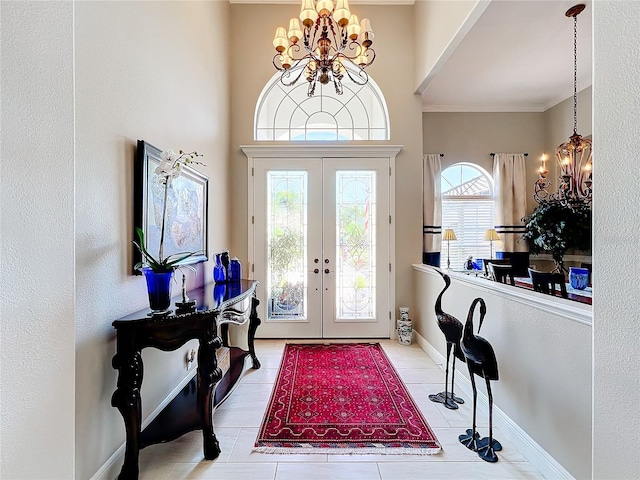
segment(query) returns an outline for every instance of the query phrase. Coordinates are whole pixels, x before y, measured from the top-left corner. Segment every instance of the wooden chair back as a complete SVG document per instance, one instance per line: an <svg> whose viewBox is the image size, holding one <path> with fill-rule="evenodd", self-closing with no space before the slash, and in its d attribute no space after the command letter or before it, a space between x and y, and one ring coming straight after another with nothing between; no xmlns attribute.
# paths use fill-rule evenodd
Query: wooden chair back
<svg viewBox="0 0 640 480"><path fill-rule="evenodd" d="M485 272L485 276L490 276L489 269L489 263L497 264L502 265L511 265L511 260L509 259L481 259L483 264L483 267Z"/></svg>
<svg viewBox="0 0 640 480"><path fill-rule="evenodd" d="M513 267L510 265L492 263L491 261L488 266L490 274L490 278L495 281L506 284L508 279L508 283L515 286L515 283L513 273Z"/></svg>
<svg viewBox="0 0 640 480"><path fill-rule="evenodd" d="M541 272L530 268L528 270L532 283L534 291L535 291L555 296L556 289L556 285L558 286L558 290L563 298L568 298L566 287L564 274L560 273Z"/></svg>

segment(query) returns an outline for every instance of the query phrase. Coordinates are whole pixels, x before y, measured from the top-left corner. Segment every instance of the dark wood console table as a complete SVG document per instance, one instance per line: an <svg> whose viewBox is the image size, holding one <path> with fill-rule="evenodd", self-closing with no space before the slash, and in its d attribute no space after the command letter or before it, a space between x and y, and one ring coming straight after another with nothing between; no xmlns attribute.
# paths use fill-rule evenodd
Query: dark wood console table
<svg viewBox="0 0 640 480"><path fill-rule="evenodd" d="M196 307L190 311L182 313L174 311L165 316L149 316L147 308L112 322L117 334L117 351L112 361L113 368L118 370L117 388L112 396L112 406L118 408L123 417L126 431L126 442L124 463L119 476L120 480L137 479L139 472L139 450L153 444L173 440L190 431L201 429L203 434L204 459L216 459L221 451L214 432L212 415L216 407L226 399L242 376L246 357L251 356L253 369L261 368L255 353L254 342L256 329L261 322L257 315L258 300L255 292L258 281L242 280L238 282L218 285L211 283L187 293L189 297L196 300ZM177 406L172 404L178 400L179 394L143 431L141 418L142 406L140 394L143 376L142 348L154 347L164 351L176 350L192 338L199 341L197 373L193 380L196 392L190 405L185 406L183 400ZM249 351L229 345L228 330L230 324L243 325L248 323L247 342ZM224 375L217 364L216 350L223 346L229 348L230 367Z"/></svg>

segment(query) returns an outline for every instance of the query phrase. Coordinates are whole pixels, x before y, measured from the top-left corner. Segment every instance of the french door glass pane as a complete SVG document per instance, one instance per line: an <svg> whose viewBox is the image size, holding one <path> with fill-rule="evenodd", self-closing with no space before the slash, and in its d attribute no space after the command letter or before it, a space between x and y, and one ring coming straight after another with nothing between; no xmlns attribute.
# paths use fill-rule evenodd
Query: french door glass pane
<svg viewBox="0 0 640 480"><path fill-rule="evenodd" d="M336 311L338 319L369 319L375 317L376 295L376 189L376 171L337 171L336 176Z"/></svg>
<svg viewBox="0 0 640 480"><path fill-rule="evenodd" d="M267 175L267 271L268 319L291 320L306 319L307 289L307 208L308 184L307 171L269 171Z"/></svg>

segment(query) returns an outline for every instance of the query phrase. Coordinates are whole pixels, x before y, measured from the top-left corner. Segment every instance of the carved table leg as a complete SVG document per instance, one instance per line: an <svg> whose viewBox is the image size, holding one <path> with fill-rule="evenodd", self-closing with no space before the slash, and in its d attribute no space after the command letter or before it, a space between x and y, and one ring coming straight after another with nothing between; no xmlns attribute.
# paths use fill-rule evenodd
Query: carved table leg
<svg viewBox="0 0 640 480"><path fill-rule="evenodd" d="M111 404L119 410L124 420L126 435L126 442L124 463L117 479L122 480L137 479L139 474L139 442L141 430L141 405L140 388L143 376L143 365L139 350L127 355L120 352L113 357L112 366L118 370L117 390L112 395Z"/></svg>
<svg viewBox="0 0 640 480"><path fill-rule="evenodd" d="M213 387L222 378L222 373L217 365L216 350L222 346L221 338L214 335L207 339L200 341L200 347L198 353L198 371L197 375L198 391L198 407L200 412L203 434L204 458L210 460L217 458L221 451L213 427Z"/></svg>
<svg viewBox="0 0 640 480"><path fill-rule="evenodd" d="M257 327L262 323L257 314L257 307L260 302L256 297L252 297L252 302L250 318L249 322L248 341L249 350L253 363L253 369L258 369L262 366L256 356L254 343L255 335Z"/></svg>

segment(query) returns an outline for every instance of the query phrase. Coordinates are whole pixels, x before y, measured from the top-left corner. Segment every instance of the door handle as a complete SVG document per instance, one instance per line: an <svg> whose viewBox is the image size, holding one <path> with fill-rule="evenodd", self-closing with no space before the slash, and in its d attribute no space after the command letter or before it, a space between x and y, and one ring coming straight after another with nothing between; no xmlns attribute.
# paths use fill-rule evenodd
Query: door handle
<svg viewBox="0 0 640 480"><path fill-rule="evenodd" d="M330 271L327 267L324 271L325 274L329 274L330 272Z"/></svg>
<svg viewBox="0 0 640 480"><path fill-rule="evenodd" d="M327 258L325 258L324 263L327 264L329 263L329 259Z"/></svg>
<svg viewBox="0 0 640 480"><path fill-rule="evenodd" d="M315 258L314 261L314 263L317 263L315 264L319 263L319 259L317 258Z"/></svg>
<svg viewBox="0 0 640 480"><path fill-rule="evenodd" d="M313 271L313 273L317 274L319 273L319 269L317 268L316 267Z"/></svg>

